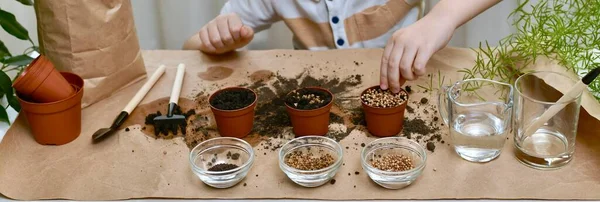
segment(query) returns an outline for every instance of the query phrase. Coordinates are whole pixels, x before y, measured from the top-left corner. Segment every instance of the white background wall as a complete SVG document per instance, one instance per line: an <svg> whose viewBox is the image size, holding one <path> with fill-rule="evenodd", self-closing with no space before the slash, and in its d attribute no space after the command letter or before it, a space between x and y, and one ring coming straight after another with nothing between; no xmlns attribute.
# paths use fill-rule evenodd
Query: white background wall
<svg viewBox="0 0 600 202"><path fill-rule="evenodd" d="M132 0L134 15L140 43L143 49L180 49L185 40L218 14L226 0ZM507 19L508 14L518 5L516 0L508 0L500 3L458 29L450 42L450 46L465 47L477 47L480 41L489 40L494 46L498 40L507 35L514 30L509 25ZM283 23L277 23L269 30L257 34L254 40L247 48L256 49L292 48L292 35ZM16 17L30 33L30 37L37 42L35 14L32 6L24 6L14 0L0 0L0 8L13 13ZM17 40L0 29L0 38L13 53L19 53L29 46L29 42ZM425 0L427 11L440 0Z"/></svg>

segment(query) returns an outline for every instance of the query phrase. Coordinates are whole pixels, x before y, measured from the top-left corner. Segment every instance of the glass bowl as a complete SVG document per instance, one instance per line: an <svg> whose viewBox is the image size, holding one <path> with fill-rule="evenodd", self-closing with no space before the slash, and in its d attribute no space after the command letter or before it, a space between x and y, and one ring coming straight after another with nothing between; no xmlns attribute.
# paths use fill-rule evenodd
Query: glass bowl
<svg viewBox="0 0 600 202"><path fill-rule="evenodd" d="M191 150L189 158L192 170L204 183L212 187L219 188L228 188L237 184L246 176L252 165L254 160L254 152L252 146L242 139L229 137L219 137L204 141L196 146ZM216 166L221 163L223 165Z"/></svg>
<svg viewBox="0 0 600 202"><path fill-rule="evenodd" d="M282 171L294 182L299 185L306 187L318 187L328 182L334 177L341 165L343 160L343 151L341 146L334 140L326 137L318 136L305 136L290 140L290 141L283 145L279 152L279 165ZM326 167L320 169L306 170L301 170L287 164L286 162L292 154L313 155L310 157L314 158L325 157L328 153L333 159L333 163Z"/></svg>
<svg viewBox="0 0 600 202"><path fill-rule="evenodd" d="M382 187L390 189L399 189L410 185L420 176L426 164L426 151L421 145L414 141L403 137L390 137L386 138L381 138L371 142L364 147L361 154L361 163L363 168L371 179ZM412 161L413 168L405 171L386 171L378 169L371 165L371 162L376 161L386 155L402 155L410 158Z"/></svg>

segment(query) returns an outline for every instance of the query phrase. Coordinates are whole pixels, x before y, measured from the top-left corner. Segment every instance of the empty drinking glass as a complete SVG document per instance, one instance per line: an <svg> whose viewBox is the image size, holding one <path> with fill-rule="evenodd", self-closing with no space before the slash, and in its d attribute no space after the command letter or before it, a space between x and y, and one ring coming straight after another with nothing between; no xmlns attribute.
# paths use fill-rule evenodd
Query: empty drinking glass
<svg viewBox="0 0 600 202"><path fill-rule="evenodd" d="M439 96L439 111L442 118L449 127L452 143L457 154L465 160L473 162L487 162L492 160L499 156L504 145L511 125L513 88L510 84L484 79L467 79L469 80L460 81L451 86L444 87Z"/></svg>
<svg viewBox="0 0 600 202"><path fill-rule="evenodd" d="M558 103L559 98L563 95L545 82L551 80L556 83L560 83L565 86L573 86L578 80L556 72L532 72L520 76L515 82L515 86L516 92L515 96L514 121L514 145L516 148L515 155L519 161L528 166L539 169L554 169L559 168L567 164L571 161L575 148L575 143L580 107L581 94L573 99ZM534 122L547 110L554 105L565 105L562 109L539 128L537 130L532 128L530 134L524 134L528 127Z"/></svg>

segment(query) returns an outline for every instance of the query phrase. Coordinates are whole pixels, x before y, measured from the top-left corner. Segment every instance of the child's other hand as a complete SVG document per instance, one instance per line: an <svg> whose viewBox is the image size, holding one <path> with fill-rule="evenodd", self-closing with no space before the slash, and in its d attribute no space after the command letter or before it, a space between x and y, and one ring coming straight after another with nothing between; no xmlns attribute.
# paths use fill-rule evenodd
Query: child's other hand
<svg viewBox="0 0 600 202"><path fill-rule="evenodd" d="M380 71L380 87L385 90L389 88L395 93L399 92L402 85L408 80L416 80L418 77L426 74L425 66L432 55L439 50L446 46L453 34L455 27L450 24L440 20L431 20L426 17L405 28L397 30L389 40L385 48L381 62Z"/></svg>
<svg viewBox="0 0 600 202"><path fill-rule="evenodd" d="M254 33L253 29L249 26L243 25L241 20L238 15L233 13L218 16L199 30L200 44L200 50L206 53L213 54L222 54L245 46L253 39Z"/></svg>

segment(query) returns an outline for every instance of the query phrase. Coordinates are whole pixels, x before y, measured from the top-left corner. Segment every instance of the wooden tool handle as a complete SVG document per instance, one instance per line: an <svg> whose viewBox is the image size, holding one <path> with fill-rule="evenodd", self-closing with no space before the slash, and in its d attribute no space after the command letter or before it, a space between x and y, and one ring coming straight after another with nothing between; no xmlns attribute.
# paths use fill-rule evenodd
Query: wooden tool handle
<svg viewBox="0 0 600 202"><path fill-rule="evenodd" d="M563 103L575 98L584 90L588 87L581 80L566 93L556 102L558 104L553 105L547 110L535 121L526 129L524 133L524 137L531 135L541 127L551 118L563 109L568 103Z"/></svg>
<svg viewBox="0 0 600 202"><path fill-rule="evenodd" d="M146 82L138 91L135 95L126 106L123 110L129 114L130 114L141 101L160 77L164 74L166 67L162 65L158 67L158 68Z"/></svg>
<svg viewBox="0 0 600 202"><path fill-rule="evenodd" d="M183 82L183 78L185 71L185 65L183 64L179 64L177 68L177 72L173 87L170 99L170 103L174 103L177 104L180 94L181 89Z"/></svg>

